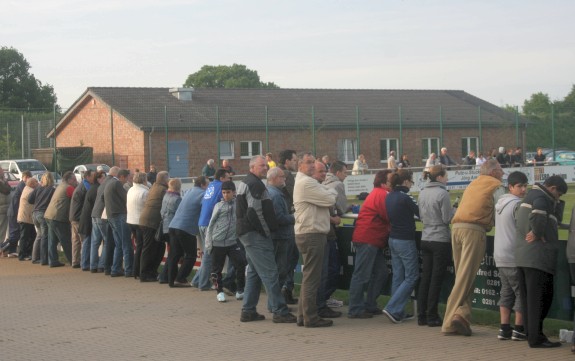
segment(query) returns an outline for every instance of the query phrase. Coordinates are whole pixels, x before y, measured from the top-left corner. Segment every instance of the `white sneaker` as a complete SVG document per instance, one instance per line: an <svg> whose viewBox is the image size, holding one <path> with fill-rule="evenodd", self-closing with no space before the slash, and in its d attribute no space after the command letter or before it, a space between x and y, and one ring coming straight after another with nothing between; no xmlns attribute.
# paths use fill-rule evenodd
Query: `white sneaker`
<svg viewBox="0 0 575 361"><path fill-rule="evenodd" d="M333 298L331 298L326 301L326 304L328 307L335 308L343 307L344 304L343 301L338 300Z"/></svg>
<svg viewBox="0 0 575 361"><path fill-rule="evenodd" d="M236 296L235 294L236 300L243 300L244 296L244 293L242 292L236 292Z"/></svg>
<svg viewBox="0 0 575 361"><path fill-rule="evenodd" d="M225 292L221 292L217 294L217 298L218 302L226 302Z"/></svg>

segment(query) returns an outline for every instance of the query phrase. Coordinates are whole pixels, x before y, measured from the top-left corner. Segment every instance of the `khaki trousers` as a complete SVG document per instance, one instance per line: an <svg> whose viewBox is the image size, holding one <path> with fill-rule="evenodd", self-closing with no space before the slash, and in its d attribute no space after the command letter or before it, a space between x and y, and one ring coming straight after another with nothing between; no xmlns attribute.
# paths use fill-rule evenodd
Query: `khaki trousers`
<svg viewBox="0 0 575 361"><path fill-rule="evenodd" d="M303 319L305 325L314 324L319 320L317 302L318 289L320 285L323 265L324 252L327 242L327 238L326 234L316 233L311 234L306 234L296 235L296 244L302 256L303 261L302 266L302 283L301 285L297 316Z"/></svg>
<svg viewBox="0 0 575 361"><path fill-rule="evenodd" d="M448 299L442 328L442 332L450 333L456 331L451 326L451 322L454 315L458 315L462 317L471 325L471 298L476 274L485 255L486 243L486 233L484 228L475 224L461 223L457 223L453 225L452 234L452 247L455 271L455 280L453 288Z"/></svg>
<svg viewBox="0 0 575 361"><path fill-rule="evenodd" d="M71 232L72 254L72 265L80 265L81 261L81 252L82 238L79 232L79 222L72 221L71 224Z"/></svg>

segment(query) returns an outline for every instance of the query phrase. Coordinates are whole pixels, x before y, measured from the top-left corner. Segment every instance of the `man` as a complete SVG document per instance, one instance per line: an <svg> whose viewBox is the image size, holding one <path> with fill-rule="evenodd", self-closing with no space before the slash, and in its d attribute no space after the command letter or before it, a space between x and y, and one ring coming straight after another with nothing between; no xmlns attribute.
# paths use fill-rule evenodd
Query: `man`
<svg viewBox="0 0 575 361"><path fill-rule="evenodd" d="M507 159L505 147L502 146L498 148L498 153L496 157L496 159L501 166L502 167L507 167L508 165L508 161Z"/></svg>
<svg viewBox="0 0 575 361"><path fill-rule="evenodd" d="M211 286L210 282L211 266L211 256L205 252L205 237L215 205L222 200L222 195L221 188L223 182L230 180L228 172L222 168L215 172L214 182L210 182L204 193L202 200L200 214L198 222L199 230L199 235L201 246L203 252L200 270L197 271L192 281L192 286L204 291L210 290Z"/></svg>
<svg viewBox="0 0 575 361"><path fill-rule="evenodd" d="M156 182L150 189L145 203L141 213L139 225L142 230L143 238L143 244L140 265L140 282L157 282L157 270L161 262L165 252L165 240L157 241L155 237L156 230L160 227L161 220L161 216L160 212L163 198L168 188L169 175L167 171L162 171L157 174Z"/></svg>
<svg viewBox="0 0 575 361"><path fill-rule="evenodd" d="M340 161L335 161L329 169L323 184L329 188L334 189L337 193L335 206L330 227L330 231L327 237L327 245L325 258L329 260L324 267L324 271L327 264L327 269L325 289L326 306L339 307L343 306L343 302L330 298L337 288L339 278L340 270L339 253L337 243L336 227L339 225L341 216L350 210L345 191L344 181L347 176L347 165ZM320 317L326 317L323 315L320 313Z"/></svg>
<svg viewBox="0 0 575 361"><path fill-rule="evenodd" d="M547 315L552 303L554 285L553 280L556 269L558 247L559 249L558 225L562 220L564 204L559 198L567 192L567 185L561 176L553 175L545 180L542 186L538 183L527 193L516 214L516 244L515 253L518 270L519 287L524 310L523 314L528 343L531 348L549 348L561 346L560 342L551 342L542 332L543 322Z"/></svg>
<svg viewBox="0 0 575 361"><path fill-rule="evenodd" d="M470 336L472 332L470 327L471 313L471 298L476 274L485 255L486 243L486 233L494 226L494 207L498 199L504 192L501 186L501 181L503 174L501 167L496 160L490 159L483 164L480 169L480 175L474 180L469 185L465 190L455 215L452 220L452 247L455 271L455 282L447 302L446 310L442 328L442 332L446 334L458 334Z"/></svg>
<svg viewBox="0 0 575 361"><path fill-rule="evenodd" d="M155 165L151 164L149 173L147 174L147 178L148 182L152 185L156 182L157 174L156 168Z"/></svg>
<svg viewBox="0 0 575 361"><path fill-rule="evenodd" d="M48 249L49 263L50 267L59 267L64 265L59 260L57 249L57 243L60 243L69 262L72 263L71 246L71 225L69 221L70 204L73 193L77 184L77 180L74 174L70 170L63 175L61 184L55 190L49 205L44 215L48 225Z"/></svg>
<svg viewBox="0 0 575 361"><path fill-rule="evenodd" d="M267 173L267 162L263 156L254 156L249 162L249 172L245 179L240 183L237 189L236 214L236 230L241 242L244 246L249 267L247 271L243 303L240 322L262 321L266 317L258 313L256 309L263 282L268 296L268 303L273 315L273 323L296 323L296 317L290 313L281 292L279 281L278 269L275 261L273 243L271 239L271 232L277 230L277 225L272 201L266 188L261 179L265 178Z"/></svg>
<svg viewBox="0 0 575 361"><path fill-rule="evenodd" d="M19 208L21 195L26 185L26 181L33 176L30 171L23 171L21 180L16 187L9 202L9 206L7 211L8 223L8 234L7 241L2 246L2 251L7 252L9 257L13 256L15 257L19 255L16 252L19 239L20 239L20 227L17 220L17 216Z"/></svg>
<svg viewBox="0 0 575 361"><path fill-rule="evenodd" d="M8 212L11 188L6 179L5 178L4 171L0 166L0 242L4 242L7 233L8 227L8 219L7 214ZM4 248L8 248L9 243L2 243L2 253L4 250Z"/></svg>
<svg viewBox="0 0 575 361"><path fill-rule="evenodd" d="M469 169L473 168L474 165L476 165L476 158L475 151L471 150L470 150L468 154L464 159L464 164L468 166L467 168Z"/></svg>
<svg viewBox="0 0 575 361"><path fill-rule="evenodd" d="M397 165L395 157L395 151L391 150L393 151L390 151L389 156L387 162L387 167L390 169L396 169L397 167Z"/></svg>
<svg viewBox="0 0 575 361"><path fill-rule="evenodd" d="M206 177L210 180L212 181L216 171L215 168L215 163L214 159L209 159L206 163L202 170L202 175Z"/></svg>
<svg viewBox="0 0 575 361"><path fill-rule="evenodd" d="M282 190L286 197L285 199L287 203L290 213L294 213L293 204L293 192L295 181L295 179L292 173L293 172L297 171L297 156L295 150L284 150L279 153L279 163L278 167L283 170L285 178L285 186ZM294 281L294 272L299 260L299 252L295 244L295 234L294 237L290 239L287 245L288 271L285 284L282 284L282 294L283 294L287 304L297 304L298 300L293 297Z"/></svg>
<svg viewBox="0 0 575 361"><path fill-rule="evenodd" d="M209 183L206 177L200 176L194 180L194 187L185 194L169 226L170 242L170 248L168 258L168 283L170 287L187 287L191 285L186 280L194 266L197 255L197 239L199 232L198 222L201 210L202 200ZM178 271L178 262L182 254L184 258L180 268Z"/></svg>
<svg viewBox="0 0 575 361"><path fill-rule="evenodd" d="M235 173L231 165L229 160L225 159L222 162L222 169L226 170L229 174L230 177L235 175Z"/></svg>
<svg viewBox="0 0 575 361"><path fill-rule="evenodd" d="M110 180L106 185L104 191L104 202L109 224L112 230L115 246L111 273L111 277L118 277L122 276L129 277L133 277L133 262L134 252L131 240L131 233L127 221L127 192L124 186L128 180L129 176L129 171L125 169L118 169L117 176ZM124 266L124 272L122 272L122 262Z"/></svg>
<svg viewBox="0 0 575 361"><path fill-rule="evenodd" d="M80 268L83 237L89 237L89 235L81 235L79 231L79 224L85 197L90 187L94 180L95 173L91 170L86 170L83 175L83 180L75 189L71 199L69 219L71 226L72 254L72 268ZM87 271L90 269L84 269Z"/></svg>
<svg viewBox="0 0 575 361"><path fill-rule="evenodd" d="M317 305L317 293L320 286L324 253L328 233L330 229L330 213L329 208L335 204L336 198L335 190L326 188L313 178L315 170L315 157L310 153L303 153L298 160L298 171L294 188L295 226L296 244L303 258L303 270L301 290L298 306L298 325L303 325L307 327L328 327L334 323L330 320L325 320L319 317Z"/></svg>
<svg viewBox="0 0 575 361"><path fill-rule="evenodd" d="M522 149L521 147L517 147L515 150L513 164L514 167L522 167L524 163L523 158Z"/></svg>
<svg viewBox="0 0 575 361"><path fill-rule="evenodd" d="M271 232L271 237L273 241L276 261L278 269L280 287L285 284L288 271L288 244L294 241L295 237L294 230L295 218L288 208L287 195L283 190L285 187L285 176L282 169L275 167L267 171L267 189L272 200L278 226L277 230ZM296 304L290 296L288 300L287 293L282 287L282 292L287 304ZM291 296L291 291L288 295Z"/></svg>
<svg viewBox="0 0 575 361"><path fill-rule="evenodd" d="M103 267L105 275L110 275L112 265L115 246L113 238L113 234L110 228L107 217L104 213L105 208L104 195L105 186L117 175L119 168L112 167L105 178L96 191L96 196L91 215L92 219L92 227L97 229L97 232L93 232L96 239L91 239L91 255L90 257L92 266L98 264L97 271ZM101 254L98 258L98 248L103 240L103 244Z"/></svg>
<svg viewBox="0 0 575 361"><path fill-rule="evenodd" d="M448 152L446 147L442 147L440 151L440 155L439 159L440 163L447 167L453 166L457 166L458 164L452 160L450 156L446 153Z"/></svg>
<svg viewBox="0 0 575 361"><path fill-rule="evenodd" d="M277 166L276 162L273 159L273 155L272 153L268 153L265 155L268 167L268 169L269 169L273 168Z"/></svg>

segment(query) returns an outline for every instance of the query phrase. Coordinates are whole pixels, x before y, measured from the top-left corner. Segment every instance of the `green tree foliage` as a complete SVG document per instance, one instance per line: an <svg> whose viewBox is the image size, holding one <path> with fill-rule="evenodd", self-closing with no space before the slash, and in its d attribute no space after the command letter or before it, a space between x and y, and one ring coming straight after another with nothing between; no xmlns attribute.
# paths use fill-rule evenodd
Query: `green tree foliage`
<svg viewBox="0 0 575 361"><path fill-rule="evenodd" d="M0 159L2 159L19 158L20 154L16 146L16 144L10 137L7 141L7 137L5 134L1 134L0 137Z"/></svg>
<svg viewBox="0 0 575 361"><path fill-rule="evenodd" d="M257 71L249 69L244 65L234 64L230 66L221 65L217 66L205 65L198 71L189 75L184 85L185 87L202 88L280 88L272 82L265 83L261 81Z"/></svg>
<svg viewBox="0 0 575 361"><path fill-rule="evenodd" d="M51 85L45 84L35 78L35 76L29 72L30 65L23 55L15 49L11 47L0 47L0 107L7 108L13 108L36 109L44 108L51 109L58 100Z"/></svg>

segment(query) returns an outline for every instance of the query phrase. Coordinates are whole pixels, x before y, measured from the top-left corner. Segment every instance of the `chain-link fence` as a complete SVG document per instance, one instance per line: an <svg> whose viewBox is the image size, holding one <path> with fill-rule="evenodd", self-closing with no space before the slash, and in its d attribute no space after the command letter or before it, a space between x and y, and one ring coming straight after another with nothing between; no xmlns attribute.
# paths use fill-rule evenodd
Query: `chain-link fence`
<svg viewBox="0 0 575 361"><path fill-rule="evenodd" d="M406 154L413 166L422 166L431 153L439 153L441 147L447 147L452 158L458 162L471 151L488 156L502 146L506 148L523 148L523 152L530 152L539 147L561 150L573 149L575 109L563 108L559 110L552 107L546 112L528 116L496 107L462 106L441 106L407 105L391 107L329 106L291 107L271 105L251 106L211 106L183 104L179 106L162 106L118 107L97 105L79 110L85 114L72 122L85 122L63 134L59 128L57 146L94 146L94 157L112 163L130 165L135 159L140 168L152 163L165 165L167 170L183 158L187 160L185 173L192 175L199 174L207 159L228 159L243 165L252 155L272 152L277 162L277 153L283 149L308 150L319 156L329 155L332 161L337 159L351 164L360 153L365 155L371 168L384 168L390 151L395 150L397 159ZM32 149L54 147L54 139L47 136L64 115L50 110L13 110L0 110L0 159L32 157ZM71 119L76 115L66 114Z"/></svg>

